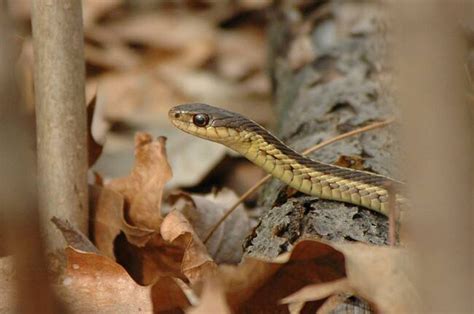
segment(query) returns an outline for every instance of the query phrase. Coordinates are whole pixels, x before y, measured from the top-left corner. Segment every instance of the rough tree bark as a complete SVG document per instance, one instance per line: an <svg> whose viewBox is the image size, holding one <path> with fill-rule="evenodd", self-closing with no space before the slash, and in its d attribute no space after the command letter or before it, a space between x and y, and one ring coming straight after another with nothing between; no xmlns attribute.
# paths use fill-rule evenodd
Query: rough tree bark
<svg viewBox="0 0 474 314"><path fill-rule="evenodd" d="M291 7L287 1L274 8L269 31L271 73L274 85L274 101L279 123L276 133L293 148L300 151L333 136L361 126L373 120L382 120L394 115L393 102L389 94L385 92L383 83L389 74L386 67L385 48L380 5L372 1L348 1L312 2L304 9ZM273 257L289 249L296 240L305 237L317 237L333 241L358 241L380 245L387 244L388 225L386 217L359 207L341 203L321 200L300 194L287 198L284 186L274 180L266 186L261 196L261 204L270 210L264 215L245 248L247 254ZM361 135L330 146L309 157L333 164L342 155L359 156L363 158L365 169L397 178L394 163L397 145L394 139L392 127ZM349 307L349 311L364 310L365 306L361 302Z"/></svg>
<svg viewBox="0 0 474 314"><path fill-rule="evenodd" d="M70 1L56 0L34 0L32 4L32 22L35 57L35 85L38 153L38 177L40 212L43 222L43 232L47 238L50 251L64 247L65 243L61 234L49 221L54 216L66 219L86 234L88 217L87 186L87 145L86 134L85 71L83 45L82 2L77 0Z"/></svg>

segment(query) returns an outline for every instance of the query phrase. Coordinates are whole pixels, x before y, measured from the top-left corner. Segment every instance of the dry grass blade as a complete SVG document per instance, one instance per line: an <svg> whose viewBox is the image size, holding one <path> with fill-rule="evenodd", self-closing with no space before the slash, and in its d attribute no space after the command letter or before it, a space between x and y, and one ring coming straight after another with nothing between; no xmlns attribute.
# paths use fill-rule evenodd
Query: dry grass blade
<svg viewBox="0 0 474 314"><path fill-rule="evenodd" d="M394 122L396 118L389 118L389 119L371 124L342 134L322 142L304 151L302 154L305 155L309 154L322 148L333 143L355 135L363 133L368 131L386 126ZM204 241L205 245L219 227L227 218L246 198L252 194L262 185L271 178L271 175L267 175L259 181L239 198L233 206L229 208L219 221L214 225L205 238Z"/></svg>
<svg viewBox="0 0 474 314"><path fill-rule="evenodd" d="M397 241L396 237L397 231L396 233L398 217L396 202L396 192L392 184L386 189L388 190L389 210L389 242L390 246L395 246Z"/></svg>

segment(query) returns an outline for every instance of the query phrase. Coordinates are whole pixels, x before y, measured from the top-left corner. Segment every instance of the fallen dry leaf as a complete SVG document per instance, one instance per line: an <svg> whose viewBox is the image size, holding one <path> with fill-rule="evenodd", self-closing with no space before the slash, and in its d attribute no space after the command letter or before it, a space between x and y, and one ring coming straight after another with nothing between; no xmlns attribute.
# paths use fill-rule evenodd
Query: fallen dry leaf
<svg viewBox="0 0 474 314"><path fill-rule="evenodd" d="M177 211L173 211L165 217L161 227L161 234L164 239L177 246L181 247L184 252L181 267L181 271L191 282L195 282L201 280L215 271L216 265L212 259L208 254L206 248L197 236L191 225L181 213Z"/></svg>
<svg viewBox="0 0 474 314"><path fill-rule="evenodd" d="M409 263L407 254L404 249L389 247L370 246L362 243L355 244L333 244L332 246L344 254L346 261L347 278L338 281L308 286L282 300L283 303L297 303L318 300L339 293L357 294L372 302L383 313L406 313L416 311L421 304L417 293L407 274Z"/></svg>
<svg viewBox="0 0 474 314"><path fill-rule="evenodd" d="M16 292L17 287L16 280L15 276L14 261L12 256L0 257L0 313L10 313L14 311L16 304L17 290Z"/></svg>
<svg viewBox="0 0 474 314"><path fill-rule="evenodd" d="M66 248L67 264L67 268L62 278L58 291L65 301L71 311L79 313L93 312L126 313L133 313L140 312L151 313L153 309L152 303L150 295L151 291L151 287L146 287L140 286L134 282L123 268L112 260L106 257L92 253L85 253L77 251L71 248Z"/></svg>
<svg viewBox="0 0 474 314"><path fill-rule="evenodd" d="M67 267L62 279L62 283L57 290L64 298L69 308L74 311L85 312L93 311L123 313L139 311L151 312L151 305L154 312L175 311L181 311L190 305L189 301L178 283L177 279L163 276L154 281L152 285L146 287L138 285L122 267L111 259L98 253L96 249L83 235L70 225L56 218L54 222L63 233L68 243L78 246L81 252L71 247L66 248ZM93 297L88 296L93 292Z"/></svg>
<svg viewBox="0 0 474 314"><path fill-rule="evenodd" d="M329 314L334 313L336 309L340 306L345 306L344 303L349 300L347 299L352 296L351 294L343 293L337 293L339 294L334 294L328 297L324 302L318 309L317 314ZM301 308L303 308L306 303L307 302L302 302L298 304L300 304ZM291 312L292 304L296 304L294 303L287 305ZM371 310L370 305L366 305L368 311ZM291 313L299 313L302 311L296 312L297 311ZM366 310L365 306L363 309ZM337 309L340 310L342 309Z"/></svg>
<svg viewBox="0 0 474 314"><path fill-rule="evenodd" d="M225 156L227 151L226 147L209 141L201 140L176 130L181 133L174 133L174 137L170 137L170 142L168 148L170 162L173 167L173 176L168 186L170 189L180 187L187 187L194 186L200 183L209 173Z"/></svg>
<svg viewBox="0 0 474 314"><path fill-rule="evenodd" d="M138 133L135 137L135 164L129 176L112 180L105 186L123 195L128 206L127 217L133 225L158 231L162 220L161 213L161 206L164 184L172 177L172 172L167 160L165 144L166 138L160 137L155 141L148 133Z"/></svg>
<svg viewBox="0 0 474 314"><path fill-rule="evenodd" d="M289 296L282 299L280 303L288 304L289 308L296 305L300 306L304 304L309 301L322 300L322 299L337 295L338 296L342 293L346 294L349 296L353 293L347 278L343 278L335 281L324 283L320 283L307 286L303 288ZM334 300L327 300L332 303ZM325 306L326 302L322 305ZM295 313L299 313L297 310Z"/></svg>
<svg viewBox="0 0 474 314"><path fill-rule="evenodd" d="M215 313L228 314L232 313L227 303L223 288L222 287L220 282L216 280L209 279L205 283L202 294L200 300L199 305L192 308L187 311L188 314L204 314Z"/></svg>
<svg viewBox="0 0 474 314"><path fill-rule="evenodd" d="M125 265L127 269L136 281L143 285L148 285L153 283L160 278L165 277L175 277L184 281L188 280L182 272L182 262L184 254L183 247L178 244L174 244L164 240L159 233L155 233L143 247L138 247L132 244L123 237L119 237L116 243L117 258L121 264Z"/></svg>
<svg viewBox="0 0 474 314"><path fill-rule="evenodd" d="M129 15L124 19L113 21L107 25L107 30L114 35L113 41L131 42L135 44L139 44L148 45L171 51L175 51L189 47L193 47L197 42L212 42L214 35L214 30L206 20L181 12L174 13L169 12L156 12L144 13L136 15ZM172 36L170 36L170 30L172 30Z"/></svg>
<svg viewBox="0 0 474 314"><path fill-rule="evenodd" d="M156 72L163 81L174 90L185 96L189 99L212 104L217 104L223 108L237 112L246 113L251 107L252 113L251 118L259 122L266 122L270 121L271 111L268 105L269 101L268 95L255 94L253 90L249 87L230 80L226 80L210 71L190 69L185 67L176 65L163 64L159 67L157 67ZM228 102L230 98L233 102Z"/></svg>
<svg viewBox="0 0 474 314"><path fill-rule="evenodd" d="M89 191L89 205L91 213L92 228L91 232L93 241L97 247L102 253L111 258L115 258L114 251L114 242L117 236L122 232L124 233L130 243L140 247L144 246L154 235L156 232L150 229L133 226L128 223L125 219L124 197L118 193L106 188L98 186L90 186Z"/></svg>
<svg viewBox="0 0 474 314"><path fill-rule="evenodd" d="M287 312L287 306L279 303L280 299L311 283L332 281L344 277L344 259L341 253L321 242L309 240L305 240L297 243L291 253L284 254L273 260L245 257L239 266L219 265L213 280L218 280L226 297L226 300L232 311L242 313L264 313ZM317 303L312 303L309 308L313 310L317 309Z"/></svg>
<svg viewBox="0 0 474 314"><path fill-rule="evenodd" d="M144 69L136 69L129 71L115 72L111 72L97 78L92 78L87 81L87 91L94 90L98 87L104 98L104 115L106 119L113 121L124 121L133 124L152 124L167 119L167 111L175 104L190 100L166 82L151 69L148 67Z"/></svg>
<svg viewBox="0 0 474 314"><path fill-rule="evenodd" d="M113 191L97 186L89 186L89 200L90 216L92 228L90 231L92 240L96 246L102 253L110 258L115 259L114 252L114 242L116 238L121 232L123 224L124 198L119 194Z"/></svg>
<svg viewBox="0 0 474 314"><path fill-rule="evenodd" d="M83 0L83 21L84 27L87 33L87 28L93 25L99 19L104 15L109 12L123 3L123 0L103 0L99 1L93 0Z"/></svg>
<svg viewBox="0 0 474 314"><path fill-rule="evenodd" d="M347 277L352 287L357 293L375 304L384 313L405 313L413 311L420 308L420 302L418 294L413 284L410 280L409 273L413 271L408 254L405 249L401 248L373 246L360 243L353 244L336 244L332 246L343 253L346 259L346 267Z"/></svg>
<svg viewBox="0 0 474 314"><path fill-rule="evenodd" d="M65 239L67 244L77 250L83 251L84 252L99 253L97 249L87 237L78 229L72 225L66 220L61 219L53 216L51 220L60 231Z"/></svg>
<svg viewBox="0 0 474 314"><path fill-rule="evenodd" d="M234 81L239 81L258 71L264 71L266 64L265 57L265 45L264 34L252 28L239 28L238 30L228 31L223 31L219 32L219 39L217 42L217 69L220 75L225 78Z"/></svg>
<svg viewBox="0 0 474 314"><path fill-rule="evenodd" d="M228 189L224 189L216 193L212 193L205 195L188 194L183 192L172 194L168 199L172 207L180 211L187 219L200 239L204 240L208 233L225 213L238 199L237 195ZM250 233L251 223L243 205L239 205L235 211L226 219L206 243L207 250L216 263L236 263L240 262L243 252L241 246L245 238Z"/></svg>
<svg viewBox="0 0 474 314"><path fill-rule="evenodd" d="M94 165L97 160L100 156L103 149L103 145L99 143L96 140L93 135L93 123L96 110L97 104L97 95L95 94L93 98L89 102L87 106L87 130L88 152L88 162L89 168ZM95 118L97 121L97 116ZM104 136L105 138L105 133Z"/></svg>
<svg viewBox="0 0 474 314"><path fill-rule="evenodd" d="M183 309L187 308L191 305L188 299L182 289L178 281L178 279L170 277L162 277L152 286L151 291L151 296L153 304L154 313L172 313L176 312L181 313Z"/></svg>
<svg viewBox="0 0 474 314"><path fill-rule="evenodd" d="M106 70L128 70L138 66L142 61L139 55L129 48L123 45L119 44L109 44L102 47L98 47L94 45L88 44L86 41L84 49L85 58L87 63L94 66L100 67Z"/></svg>
<svg viewBox="0 0 474 314"><path fill-rule="evenodd" d="M271 5L273 1L269 0L239 0L238 2L237 0L238 6L239 6L243 9L248 10L263 9Z"/></svg>
<svg viewBox="0 0 474 314"><path fill-rule="evenodd" d="M152 141L150 136L146 134L137 134L136 163L134 169L129 177L113 180L105 187L92 187L91 192L91 207L94 219L94 239L99 249L112 258L118 254L117 259L126 265L133 277L142 284L148 284L165 275L194 280L201 277L215 265L207 254L206 249L194 234L194 229L184 220L176 220L172 213L165 218L166 223L161 229L163 240L159 234L153 231L158 229L161 222L161 214L155 222L155 228L151 229L153 214L160 214L162 191L164 182L171 175L164 151L164 141ZM138 226L130 226L124 218L124 199L128 199L130 220ZM133 213L140 215L139 219L149 219L147 226L139 226L134 218ZM117 238L122 231L127 238ZM155 209L155 213L149 211Z"/></svg>

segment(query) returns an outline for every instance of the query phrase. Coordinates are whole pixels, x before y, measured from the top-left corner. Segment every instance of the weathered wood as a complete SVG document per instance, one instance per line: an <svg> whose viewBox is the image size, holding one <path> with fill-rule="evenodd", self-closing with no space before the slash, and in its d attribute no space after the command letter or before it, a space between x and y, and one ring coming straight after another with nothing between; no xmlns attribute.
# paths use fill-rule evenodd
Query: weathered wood
<svg viewBox="0 0 474 314"><path fill-rule="evenodd" d="M314 1L305 13L300 9L281 5L275 7L269 31L271 72L274 85L275 105L279 123L276 132L286 144L300 151L333 136L361 126L374 120L380 120L393 116L395 110L390 95L384 91L384 79L389 77L386 65L385 44L382 32L383 26L379 4L361 1L350 2L333 1L317 5ZM285 186L274 180L266 186L261 196L261 205L269 209L245 246L246 254L273 257L290 249L295 241L303 237L314 236L333 241L358 241L380 245L387 244L388 224L386 217L368 210L339 202L325 201L299 194L287 199ZM393 137L394 126L363 134L332 145L310 156L315 159L333 163L342 155L359 156L363 158L365 169L396 178L395 155L397 145ZM351 311L362 311L365 307L357 302Z"/></svg>

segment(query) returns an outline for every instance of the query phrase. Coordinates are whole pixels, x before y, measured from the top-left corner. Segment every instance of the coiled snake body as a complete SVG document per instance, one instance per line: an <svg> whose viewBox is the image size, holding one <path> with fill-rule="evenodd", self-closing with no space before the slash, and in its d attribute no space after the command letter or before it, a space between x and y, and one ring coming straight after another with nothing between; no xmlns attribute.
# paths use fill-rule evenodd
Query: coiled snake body
<svg viewBox="0 0 474 314"><path fill-rule="evenodd" d="M396 189L400 182L378 174L341 167L312 160L301 155L290 148L257 123L239 114L204 104L187 104L174 107L169 112L169 117L174 126L190 134L225 145L236 151L272 175L295 189L304 193L326 199L340 201L365 207L388 216L389 207L387 186L392 186ZM402 196L396 195L396 202L405 202Z"/></svg>

